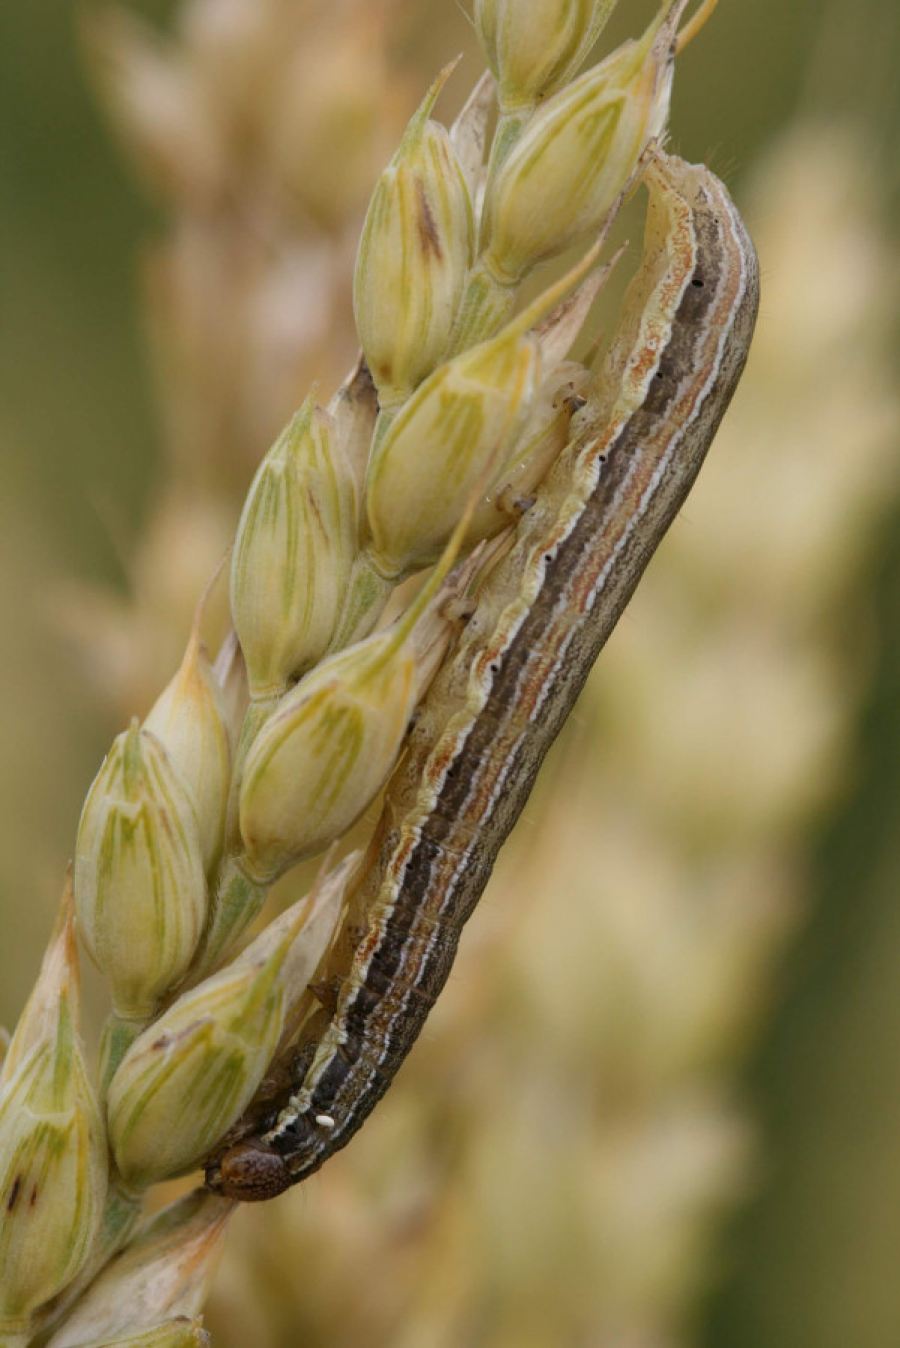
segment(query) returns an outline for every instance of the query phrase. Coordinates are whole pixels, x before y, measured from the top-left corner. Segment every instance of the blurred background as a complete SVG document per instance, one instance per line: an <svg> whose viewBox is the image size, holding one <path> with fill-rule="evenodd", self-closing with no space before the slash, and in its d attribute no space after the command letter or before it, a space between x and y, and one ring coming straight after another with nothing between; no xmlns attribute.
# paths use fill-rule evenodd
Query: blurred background
<svg viewBox="0 0 900 1348"><path fill-rule="evenodd" d="M893 0L722 2L711 24L678 63L670 144L725 176L758 241L765 297L749 372L697 488L613 638L468 931L452 981L395 1088L357 1140L299 1192L236 1217L208 1319L217 1345L571 1348L883 1348L900 1343L900 902L900 542L897 357L900 18ZM329 392L354 355L349 283L360 212L409 112L440 64L464 51L443 112L451 116L482 69L464 6L392 0L124 0L113 10L36 0L0 8L0 596L4 635L0 668L0 1023L13 1024L39 964L84 793L111 738L130 714L144 712L180 657L196 597L228 543L254 465L314 379ZM603 46L640 31L655 6L621 0Z"/></svg>

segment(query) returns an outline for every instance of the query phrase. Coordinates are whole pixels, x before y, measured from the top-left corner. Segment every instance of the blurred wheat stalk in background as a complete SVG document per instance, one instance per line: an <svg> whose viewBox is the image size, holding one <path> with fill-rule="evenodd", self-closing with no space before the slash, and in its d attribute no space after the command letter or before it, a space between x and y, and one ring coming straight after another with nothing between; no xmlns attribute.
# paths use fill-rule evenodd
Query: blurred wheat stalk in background
<svg viewBox="0 0 900 1348"><path fill-rule="evenodd" d="M353 358L356 346L350 287L361 214L373 181L393 149L415 96L388 62L384 43L401 0L328 4L318 0L194 0L178 9L174 36L161 38L123 8L93 14L86 31L88 60L117 132L151 193L166 206L167 222L161 238L147 245L142 264L143 291L165 430L168 465L156 510L128 560L133 592L127 602L79 589L61 604L94 677L104 683L124 715L150 705L181 655L196 600L232 539L235 509L261 453L316 381L333 388Z"/></svg>
<svg viewBox="0 0 900 1348"><path fill-rule="evenodd" d="M770 296L747 386L683 521L614 642L505 860L420 1052L357 1147L332 1161L319 1181L270 1209L240 1214L210 1308L217 1342L537 1345L598 1342L642 1348L676 1342L711 1255L715 1215L744 1187L751 1148L746 1123L729 1099L729 1069L764 998L769 967L803 894L802 830L829 797L857 691L828 636L831 618L859 569L885 496L885 448L897 425L883 355L890 308L858 154L813 131L782 147L757 198L756 228ZM146 706L176 659L196 596L228 540L236 485L310 381L313 352L326 382L346 361L352 342L347 285L357 208L385 154L370 137L389 82L377 24L349 24L354 8L210 0L185 6L178 48L163 54L127 27L108 27L100 38L124 128L173 206L174 230L148 270L170 437L172 479L136 561L134 601L127 612L96 595L73 607L86 648L127 710ZM843 309L823 315L816 304L822 272L850 277ZM219 1243L222 1207L208 1199L200 1240L204 1276ZM336 132L308 137L309 107L326 98ZM285 100L306 99L294 123L285 135ZM340 161L345 127L359 159ZM552 1175L535 1163L550 1148ZM320 200L304 198L319 173ZM341 162L340 193L327 174Z"/></svg>

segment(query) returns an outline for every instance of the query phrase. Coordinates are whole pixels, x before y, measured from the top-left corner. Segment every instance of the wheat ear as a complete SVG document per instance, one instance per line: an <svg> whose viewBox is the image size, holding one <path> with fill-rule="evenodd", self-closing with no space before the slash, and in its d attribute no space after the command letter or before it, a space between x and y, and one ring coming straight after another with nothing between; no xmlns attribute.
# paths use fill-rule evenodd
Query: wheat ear
<svg viewBox="0 0 900 1348"><path fill-rule="evenodd" d="M25 1343L54 1323L53 1342L197 1342L197 1312L230 1205L209 1194L192 1197L132 1236L149 1185L195 1169L253 1098L279 1045L311 1006L310 982L334 935L358 858L347 858L235 959L234 948L277 877L345 835L379 790L397 758L411 714L454 635L453 598L472 575L450 569L459 549L511 527L495 496L513 470L523 492L539 481L578 401L559 397L591 373L565 359L596 291L596 250L516 317L517 289L536 266L601 234L667 116L675 33L686 0L666 3L646 33L580 76L576 73L612 5L583 5L574 31L562 2L530 9L477 4L476 25L502 93L497 133L484 156L489 84L481 83L450 133L430 116L450 70L433 84L374 191L358 254L353 296L364 360L326 407L310 397L261 463L240 520L231 564L231 611L237 638L212 664L194 627L183 663L143 723L136 720L116 739L87 796L76 840L73 888L79 935L109 983L112 1011L104 1033L99 1087L85 1070L77 1023L77 963L70 887L38 983L10 1044L0 1081L0 1190L6 1199L1 1238L6 1272L0 1315L4 1343ZM438 561L438 574L393 626L378 626L398 582ZM76 1294L125 1245L73 1310Z"/></svg>

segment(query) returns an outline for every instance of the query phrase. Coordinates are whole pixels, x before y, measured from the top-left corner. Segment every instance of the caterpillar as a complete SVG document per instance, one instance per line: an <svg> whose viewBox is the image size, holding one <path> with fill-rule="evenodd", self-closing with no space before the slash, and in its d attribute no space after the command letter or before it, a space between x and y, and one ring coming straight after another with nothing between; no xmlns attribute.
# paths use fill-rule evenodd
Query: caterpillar
<svg viewBox="0 0 900 1348"><path fill-rule="evenodd" d="M440 672L425 699L405 755L389 783L375 853L355 900L361 929L348 970L318 1035L301 1046L288 1085L243 1134L240 1126L207 1168L207 1185L226 1196L247 1201L270 1198L308 1176L350 1139L388 1088L448 977L462 928L487 884L497 854L527 799L540 765L660 541L676 516L704 459L744 368L758 309L759 275L754 247L726 188L711 171L655 149L648 156L643 178L650 195L643 255L595 391L577 415L578 430L519 522L513 547L486 580L453 655Z"/></svg>

